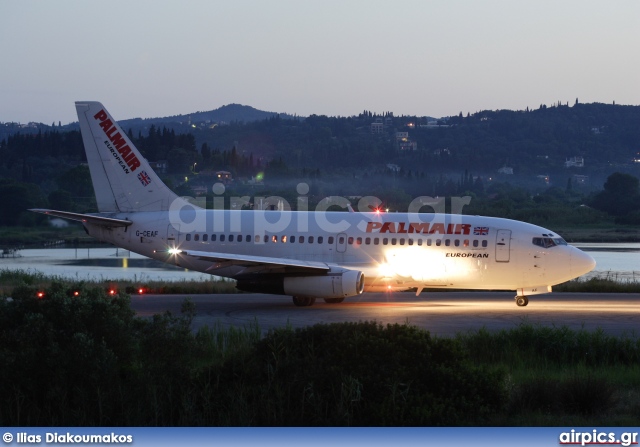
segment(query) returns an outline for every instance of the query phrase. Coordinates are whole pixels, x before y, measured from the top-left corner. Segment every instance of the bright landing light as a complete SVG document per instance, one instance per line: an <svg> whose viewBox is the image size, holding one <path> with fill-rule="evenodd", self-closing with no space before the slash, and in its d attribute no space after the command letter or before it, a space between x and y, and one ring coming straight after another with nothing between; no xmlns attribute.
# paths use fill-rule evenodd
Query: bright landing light
<svg viewBox="0 0 640 447"><path fill-rule="evenodd" d="M168 248L168 253L172 255L176 255L180 253L181 251L180 249L174 248L170 248L169 250Z"/></svg>

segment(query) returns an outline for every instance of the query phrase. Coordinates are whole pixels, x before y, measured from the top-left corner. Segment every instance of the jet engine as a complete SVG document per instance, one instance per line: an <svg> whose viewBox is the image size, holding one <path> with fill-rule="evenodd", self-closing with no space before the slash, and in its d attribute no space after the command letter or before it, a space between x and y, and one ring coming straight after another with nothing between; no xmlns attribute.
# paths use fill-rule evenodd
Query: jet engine
<svg viewBox="0 0 640 447"><path fill-rule="evenodd" d="M280 275L272 278L238 279L237 288L244 291L267 293L305 297L319 297L331 299L336 299L359 295L364 291L364 275L361 271L345 270L319 275L290 276Z"/></svg>

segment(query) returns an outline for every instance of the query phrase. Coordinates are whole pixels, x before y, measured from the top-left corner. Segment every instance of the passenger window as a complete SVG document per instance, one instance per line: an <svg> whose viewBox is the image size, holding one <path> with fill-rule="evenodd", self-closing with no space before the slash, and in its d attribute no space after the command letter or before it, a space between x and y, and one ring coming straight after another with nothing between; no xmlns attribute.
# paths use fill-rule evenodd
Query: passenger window
<svg viewBox="0 0 640 447"><path fill-rule="evenodd" d="M435 245L437 246L441 246L441 244L442 240L439 239L434 242L436 242Z"/></svg>
<svg viewBox="0 0 640 447"><path fill-rule="evenodd" d="M310 243L310 244L314 242L314 236L309 236L308 239L308 243Z"/></svg>
<svg viewBox="0 0 640 447"><path fill-rule="evenodd" d="M186 241L191 241L191 234L186 234Z"/></svg>
<svg viewBox="0 0 640 447"><path fill-rule="evenodd" d="M331 236L328 239L328 244L333 244L335 239L333 238L335 237Z"/></svg>
<svg viewBox="0 0 640 447"><path fill-rule="evenodd" d="M463 246L466 247L470 246L469 245L469 240L464 240Z"/></svg>
<svg viewBox="0 0 640 447"><path fill-rule="evenodd" d="M397 240L396 238L392 238L391 241L392 245L396 245L397 241Z"/></svg>
<svg viewBox="0 0 640 447"><path fill-rule="evenodd" d="M340 238L339 236L338 242L339 240L339 244L344 244L345 239L343 239L345 238L341 236Z"/></svg>
<svg viewBox="0 0 640 447"><path fill-rule="evenodd" d="M265 234L263 239L264 241L264 243L268 243L269 241L269 236Z"/></svg>
<svg viewBox="0 0 640 447"><path fill-rule="evenodd" d="M202 237L202 239L204 242L208 241L208 235L206 234L205 233Z"/></svg>
<svg viewBox="0 0 640 447"><path fill-rule="evenodd" d="M374 238L374 245L379 245L379 238Z"/></svg>
<svg viewBox="0 0 640 447"><path fill-rule="evenodd" d="M295 243L296 236L295 238L295 236L291 236L289 240L290 240L290 243Z"/></svg>
<svg viewBox="0 0 640 447"><path fill-rule="evenodd" d="M454 239L454 246L459 247L460 245L460 240L456 239L455 241Z"/></svg>
<svg viewBox="0 0 640 447"><path fill-rule="evenodd" d="M405 240L404 238L400 238L400 245L404 245L405 244Z"/></svg>
<svg viewBox="0 0 640 447"><path fill-rule="evenodd" d="M259 235L255 235L254 239L255 243L259 243L261 238L260 237Z"/></svg>
<svg viewBox="0 0 640 447"><path fill-rule="evenodd" d="M418 239L417 244L418 242L418 246L422 246L423 242L423 241L422 239Z"/></svg>
<svg viewBox="0 0 640 447"><path fill-rule="evenodd" d="M234 240L234 235L229 235L229 242L233 242Z"/></svg>
<svg viewBox="0 0 640 447"><path fill-rule="evenodd" d="M320 244L324 243L323 242L323 238L324 237L320 236L319 235L317 243Z"/></svg>
<svg viewBox="0 0 640 447"><path fill-rule="evenodd" d="M243 239L242 235L238 235L237 237L237 241L240 242L244 241L243 240Z"/></svg>
<svg viewBox="0 0 640 447"><path fill-rule="evenodd" d="M450 246L450 239L446 239L445 242L445 246Z"/></svg>
<svg viewBox="0 0 640 447"><path fill-rule="evenodd" d="M354 239L353 237L349 237L348 240L348 244L351 245L354 243Z"/></svg>
<svg viewBox="0 0 640 447"><path fill-rule="evenodd" d="M223 234L224 235L220 235L220 242L224 242L225 240L225 235Z"/></svg>
<svg viewBox="0 0 640 447"><path fill-rule="evenodd" d="M287 237L288 236L285 235L281 236L281 241L282 243L286 243L287 241Z"/></svg>
<svg viewBox="0 0 640 447"><path fill-rule="evenodd" d="M278 239L276 235L272 235L271 240L272 238L272 242L277 243L278 241Z"/></svg>
<svg viewBox="0 0 640 447"><path fill-rule="evenodd" d="M388 245L388 238L383 238L383 245Z"/></svg>
<svg viewBox="0 0 640 447"><path fill-rule="evenodd" d="M412 239L408 239L408 245L412 245L414 244L414 240Z"/></svg>
<svg viewBox="0 0 640 447"><path fill-rule="evenodd" d="M299 239L299 243L303 243L305 242L305 238L304 236L300 236Z"/></svg>
<svg viewBox="0 0 640 447"><path fill-rule="evenodd" d="M212 234L211 237L211 241L214 242L216 241L217 237L217 235L216 234Z"/></svg>
<svg viewBox="0 0 640 447"><path fill-rule="evenodd" d="M427 246L431 246L432 245L432 241L431 239L427 239Z"/></svg>
<svg viewBox="0 0 640 447"><path fill-rule="evenodd" d="M478 247L478 240L474 240L473 243L473 247Z"/></svg>
<svg viewBox="0 0 640 447"><path fill-rule="evenodd" d="M194 241L199 241L199 234L195 234L194 237Z"/></svg>
<svg viewBox="0 0 640 447"><path fill-rule="evenodd" d="M356 241L357 246L358 245L362 245L362 237L358 237Z"/></svg>
<svg viewBox="0 0 640 447"><path fill-rule="evenodd" d="M487 247L488 244L486 240L483 240L482 243L482 247Z"/></svg>
<svg viewBox="0 0 640 447"><path fill-rule="evenodd" d="M365 243L366 245L370 245L371 243L371 239L372 238L369 237L365 238Z"/></svg>

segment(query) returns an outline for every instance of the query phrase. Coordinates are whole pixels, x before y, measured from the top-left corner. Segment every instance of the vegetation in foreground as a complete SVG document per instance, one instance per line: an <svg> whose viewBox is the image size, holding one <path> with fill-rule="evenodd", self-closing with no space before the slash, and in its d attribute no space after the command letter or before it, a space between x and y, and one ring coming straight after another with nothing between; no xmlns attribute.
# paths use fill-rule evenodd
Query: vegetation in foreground
<svg viewBox="0 0 640 447"><path fill-rule="evenodd" d="M272 426L559 425L636 425L640 414L640 340L635 334L616 338L602 333L535 326L524 323L511 330L494 333L484 330L448 338L435 338L426 331L407 325L381 325L374 322L323 324L301 329L281 328L263 336L257 324L243 328L204 327L194 334L190 325L196 309L187 299L179 316L166 313L147 320L135 317L126 294L109 297L101 287L84 288L77 297L61 283L53 283L42 299L35 298L35 289L24 285L13 291L13 300L0 300L0 396L0 424L7 426L115 426Z"/></svg>

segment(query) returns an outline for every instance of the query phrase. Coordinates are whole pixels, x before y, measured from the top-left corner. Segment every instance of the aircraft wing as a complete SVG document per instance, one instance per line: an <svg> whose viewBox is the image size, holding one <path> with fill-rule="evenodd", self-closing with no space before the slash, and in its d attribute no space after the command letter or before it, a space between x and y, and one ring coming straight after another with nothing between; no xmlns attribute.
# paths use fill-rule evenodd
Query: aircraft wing
<svg viewBox="0 0 640 447"><path fill-rule="evenodd" d="M310 261L303 261L294 259L270 257L247 255L201 251L181 250L178 254L212 262L212 266L207 269L207 273L233 266L246 267L245 273L262 273L281 270L289 272L291 271L314 274L320 274L328 272L331 268L326 263Z"/></svg>
<svg viewBox="0 0 640 447"><path fill-rule="evenodd" d="M90 223L103 226L112 227L125 227L130 225L133 223L127 220L112 218L97 215L76 213L45 209L29 209L29 211L45 214L51 216L77 221Z"/></svg>

